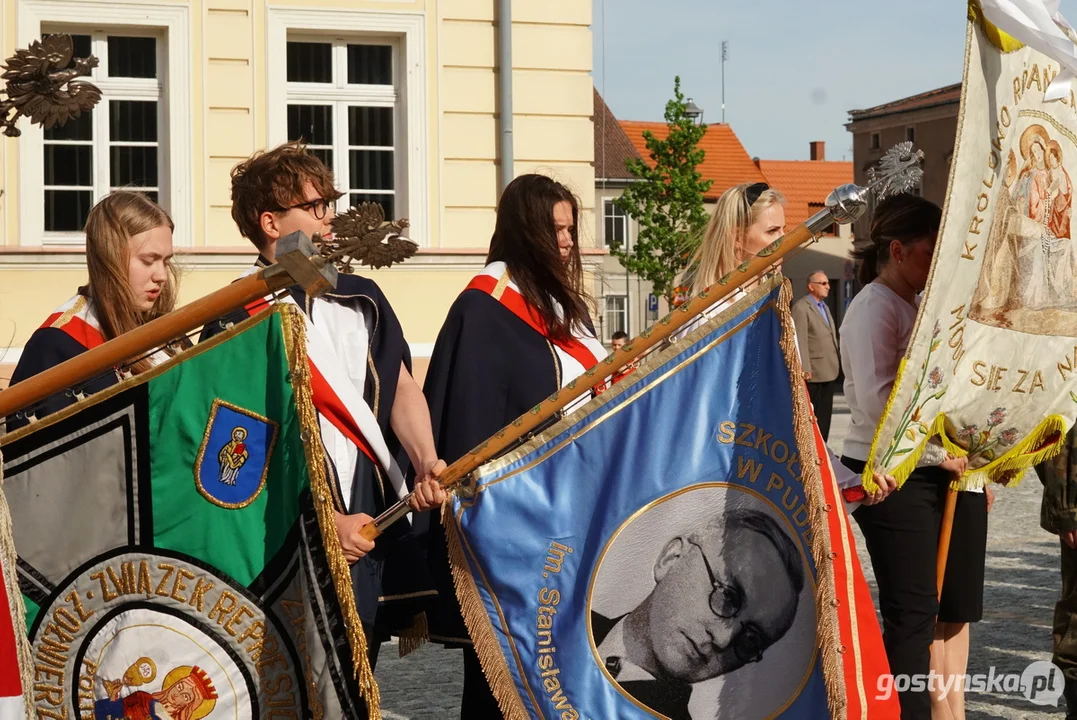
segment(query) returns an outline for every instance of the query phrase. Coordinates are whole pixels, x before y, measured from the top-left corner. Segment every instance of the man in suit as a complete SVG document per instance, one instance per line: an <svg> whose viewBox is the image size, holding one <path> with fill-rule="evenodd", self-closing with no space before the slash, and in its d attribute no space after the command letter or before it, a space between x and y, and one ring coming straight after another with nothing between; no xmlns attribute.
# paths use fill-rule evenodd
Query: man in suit
<svg viewBox="0 0 1077 720"><path fill-rule="evenodd" d="M822 437L827 441L831 422L835 382L840 372L839 347L836 332L836 324L825 301L830 292L830 284L825 273L817 271L809 275L806 295L793 304L792 311L801 357L801 362L808 391Z"/></svg>
<svg viewBox="0 0 1077 720"><path fill-rule="evenodd" d="M592 635L601 660L610 676L627 693L643 705L674 720L690 720L688 709L692 685L730 672L762 659L763 652L785 635L793 624L805 579L802 556L791 538L772 517L757 510L737 508L720 512L694 533L672 538L662 550L653 568L655 586L648 597L629 613L613 619L591 610ZM623 578L624 583L636 582L634 578Z"/></svg>

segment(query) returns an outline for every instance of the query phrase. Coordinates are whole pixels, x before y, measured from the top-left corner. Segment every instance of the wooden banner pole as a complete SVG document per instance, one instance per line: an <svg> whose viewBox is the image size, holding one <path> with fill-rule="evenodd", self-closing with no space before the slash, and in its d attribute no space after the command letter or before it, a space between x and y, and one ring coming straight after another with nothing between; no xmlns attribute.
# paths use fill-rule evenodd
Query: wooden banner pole
<svg viewBox="0 0 1077 720"><path fill-rule="evenodd" d="M441 484L448 488L458 483L482 464L494 458L548 420L560 410L604 382L606 378L633 362L705 311L729 299L740 289L758 278L768 269L792 251L816 237L810 227L818 227L831 217L830 210L823 210L776 241L688 302L673 311L575 380L453 463L439 477ZM410 495L388 509L359 531L364 538L374 540L389 526L407 515L411 510L408 504Z"/></svg>
<svg viewBox="0 0 1077 720"><path fill-rule="evenodd" d="M221 289L94 348L0 392L0 421L17 411L29 408L47 398L133 360L257 300L298 283L317 293L335 284L336 271L314 255L316 251L311 241L299 232L278 242L279 257L276 264L239 280Z"/></svg>

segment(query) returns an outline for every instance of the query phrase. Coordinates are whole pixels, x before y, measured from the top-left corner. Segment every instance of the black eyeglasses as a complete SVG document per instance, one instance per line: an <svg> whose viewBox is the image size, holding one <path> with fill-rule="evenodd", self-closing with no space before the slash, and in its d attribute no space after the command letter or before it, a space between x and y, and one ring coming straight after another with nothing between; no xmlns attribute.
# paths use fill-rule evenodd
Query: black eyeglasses
<svg viewBox="0 0 1077 720"><path fill-rule="evenodd" d="M761 182L750 185L745 191L745 198L749 208L758 200L762 193L769 189L769 185L765 182Z"/></svg>
<svg viewBox="0 0 1077 720"><path fill-rule="evenodd" d="M687 542L698 549L709 577L712 587L709 599L710 609L715 616L725 619L737 617L742 611L744 604L744 596L739 588L726 584L716 578L702 547L690 538ZM734 653L740 662L747 664L761 661L764 648L764 640L754 628L742 627L733 640Z"/></svg>
<svg viewBox="0 0 1077 720"><path fill-rule="evenodd" d="M295 209L304 209L310 211L315 219L319 220L324 219L332 202L323 198L319 198L314 200L308 201L290 206L277 208L277 212L286 212Z"/></svg>

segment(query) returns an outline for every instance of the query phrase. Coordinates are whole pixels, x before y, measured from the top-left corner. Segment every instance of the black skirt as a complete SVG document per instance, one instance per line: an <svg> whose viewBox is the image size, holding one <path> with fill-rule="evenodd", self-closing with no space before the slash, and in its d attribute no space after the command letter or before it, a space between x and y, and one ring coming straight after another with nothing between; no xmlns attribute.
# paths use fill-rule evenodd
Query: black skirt
<svg viewBox="0 0 1077 720"><path fill-rule="evenodd" d="M870 546L874 546L873 563L908 562L910 558L891 543L908 543L915 534L921 543L928 539L937 547L950 474L937 467L915 469L898 493L909 492L919 496L920 502L893 502L894 496L877 505L860 507L853 513ZM957 500L941 598L938 604L938 621L954 623L976 622L982 619L987 531L986 493L960 492ZM855 472L863 472L865 463L844 456L841 462ZM928 574L907 569L909 580L926 581ZM935 577L933 557L922 557L919 562L931 562L930 579Z"/></svg>

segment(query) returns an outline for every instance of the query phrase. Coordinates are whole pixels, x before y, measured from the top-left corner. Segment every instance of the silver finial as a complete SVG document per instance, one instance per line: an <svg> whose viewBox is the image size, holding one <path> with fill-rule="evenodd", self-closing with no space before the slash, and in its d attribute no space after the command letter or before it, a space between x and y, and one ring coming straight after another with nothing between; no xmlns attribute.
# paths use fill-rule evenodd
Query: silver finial
<svg viewBox="0 0 1077 720"><path fill-rule="evenodd" d="M923 171L920 165L924 157L922 151L913 149L913 142L905 141L894 146L887 151L876 167L869 170L869 187L880 200L890 195L899 194L915 187L923 178Z"/></svg>

